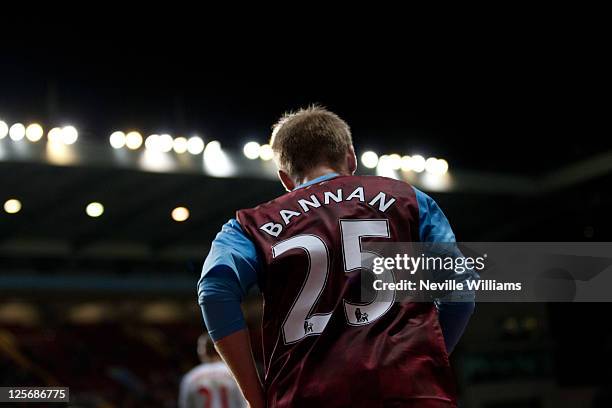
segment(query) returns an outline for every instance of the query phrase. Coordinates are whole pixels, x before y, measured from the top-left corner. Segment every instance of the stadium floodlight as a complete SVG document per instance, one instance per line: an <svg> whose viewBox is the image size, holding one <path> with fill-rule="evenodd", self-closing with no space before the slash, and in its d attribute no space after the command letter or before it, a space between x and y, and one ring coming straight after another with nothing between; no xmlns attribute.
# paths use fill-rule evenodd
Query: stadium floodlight
<svg viewBox="0 0 612 408"><path fill-rule="evenodd" d="M170 152L173 148L173 141L174 143L172 136L168 134L162 134L161 136L160 134L158 141L158 145L159 151L166 153Z"/></svg>
<svg viewBox="0 0 612 408"><path fill-rule="evenodd" d="M204 151L205 155L205 159L214 159L216 155L221 153L222 151L221 145L219 141L213 140L206 145L206 147Z"/></svg>
<svg viewBox="0 0 612 408"><path fill-rule="evenodd" d="M424 172L425 168L426 161L424 157L420 155L413 155L411 160L412 164L412 170L418 173Z"/></svg>
<svg viewBox="0 0 612 408"><path fill-rule="evenodd" d="M17 141L22 140L25 136L25 130L26 130L24 125L20 123L14 123L9 129L9 135L12 140Z"/></svg>
<svg viewBox="0 0 612 408"><path fill-rule="evenodd" d="M450 178L441 176L442 175L427 172L422 175L421 182L426 189L433 191L448 191L452 187L452 183Z"/></svg>
<svg viewBox="0 0 612 408"><path fill-rule="evenodd" d="M132 131L126 134L126 147L131 150L136 150L142 146L143 140L142 136L139 132L135 131Z"/></svg>
<svg viewBox="0 0 612 408"><path fill-rule="evenodd" d="M447 173L448 171L449 166L447 161L443 159L439 159L438 162L438 174L443 175Z"/></svg>
<svg viewBox="0 0 612 408"><path fill-rule="evenodd" d="M389 167L393 170L400 170L402 164L400 155L395 153L388 156L388 163Z"/></svg>
<svg viewBox="0 0 612 408"><path fill-rule="evenodd" d="M5 138L8 134L9 130L8 126L6 123L6 122L0 120L0 139L1 139Z"/></svg>
<svg viewBox="0 0 612 408"><path fill-rule="evenodd" d="M62 131L60 128L56 127L50 130L47 135L48 141L52 143L60 143L62 138Z"/></svg>
<svg viewBox="0 0 612 408"><path fill-rule="evenodd" d="M187 142L187 151L192 154L195 155L201 154L204 150L204 143L203 139L198 136L192 136L194 137L189 138Z"/></svg>
<svg viewBox="0 0 612 408"><path fill-rule="evenodd" d="M115 149L120 149L124 147L126 143L126 136L124 132L120 131L114 131L110 136L109 141L111 146Z"/></svg>
<svg viewBox="0 0 612 408"><path fill-rule="evenodd" d="M399 176L394 168L398 168L396 162L398 162L401 167L401 156L398 161L398 157L391 157L391 155L383 155L379 158L376 170L377 175L391 178L398 179Z"/></svg>
<svg viewBox="0 0 612 408"><path fill-rule="evenodd" d="M172 219L177 222L183 222L187 220L189 218L190 214L189 210L185 207L180 206L182 207L177 207L172 210L171 215Z"/></svg>
<svg viewBox="0 0 612 408"><path fill-rule="evenodd" d="M32 142L36 142L40 140L42 137L44 133L43 129L40 125L36 123L31 123L33 124L28 125L26 129L25 130L25 134L26 138Z"/></svg>
<svg viewBox="0 0 612 408"><path fill-rule="evenodd" d="M150 135L146 138L144 143L147 150L155 151L159 151L160 150L159 135L155 134L151 134L153 135Z"/></svg>
<svg viewBox="0 0 612 408"><path fill-rule="evenodd" d="M274 155L271 146L268 144L263 144L265 145L261 145L259 153L260 160L261 159L265 161L268 161L272 159Z"/></svg>
<svg viewBox="0 0 612 408"><path fill-rule="evenodd" d="M246 157L251 160L254 160L258 158L260 154L260 151L261 147L259 143L254 141L249 141L251 142L246 143L243 148L243 152Z"/></svg>
<svg viewBox="0 0 612 408"><path fill-rule="evenodd" d="M100 217L104 212L104 207L101 203L97 202L92 202L87 205L86 210L86 214L91 217L94 218Z"/></svg>
<svg viewBox="0 0 612 408"><path fill-rule="evenodd" d="M378 165L379 158L377 154L375 152L371 151L365 151L361 156L361 161L364 166L371 169L374 168Z"/></svg>
<svg viewBox="0 0 612 408"><path fill-rule="evenodd" d="M438 159L434 157L431 157L426 160L425 165L425 171L432 174L437 174L437 165Z"/></svg>
<svg viewBox="0 0 612 408"><path fill-rule="evenodd" d="M412 157L408 155L406 155L401 158L401 170L406 171L411 171L412 169Z"/></svg>
<svg viewBox="0 0 612 408"><path fill-rule="evenodd" d="M186 152L187 152L187 148L188 142L186 138L184 137L178 137L173 140L173 147L174 151L178 154L182 154Z"/></svg>
<svg viewBox="0 0 612 408"><path fill-rule="evenodd" d="M17 199L8 199L4 204L4 209L6 213L11 214L15 214L19 212L22 208L22 206L21 202Z"/></svg>
<svg viewBox="0 0 612 408"><path fill-rule="evenodd" d="M233 164L222 148L220 142L216 141L211 141L206 146L203 156L203 164L206 172L214 176L225 177L232 175L234 170Z"/></svg>
<svg viewBox="0 0 612 408"><path fill-rule="evenodd" d="M73 144L77 141L78 137L78 133L77 129L73 126L66 126L61 129L61 140L64 144L69 145Z"/></svg>
<svg viewBox="0 0 612 408"><path fill-rule="evenodd" d="M443 175L447 173L448 169L448 163L445 159L429 158L426 162L426 171L433 175Z"/></svg>
<svg viewBox="0 0 612 408"><path fill-rule="evenodd" d="M377 169L382 170L389 170L390 168L390 164L389 155L382 155L381 157L380 155L377 165Z"/></svg>
<svg viewBox="0 0 612 408"><path fill-rule="evenodd" d="M448 162L443 159L429 158L426 162L426 172L436 175L445 175L448 171Z"/></svg>

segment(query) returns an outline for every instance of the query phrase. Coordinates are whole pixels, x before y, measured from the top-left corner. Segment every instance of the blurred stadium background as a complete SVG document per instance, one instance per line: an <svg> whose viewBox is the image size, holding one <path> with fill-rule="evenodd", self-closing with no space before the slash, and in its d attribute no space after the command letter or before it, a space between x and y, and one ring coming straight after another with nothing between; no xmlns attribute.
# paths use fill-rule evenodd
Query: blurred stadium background
<svg viewBox="0 0 612 408"><path fill-rule="evenodd" d="M460 241L611 241L612 141L589 120L603 109L585 100L580 87L556 86L563 72L516 71L503 79L494 71L466 76L413 76L402 69L369 71L351 76L337 66L305 73L252 70L206 70L197 65L161 62L148 55L115 58L72 56L50 60L48 54L3 56L0 73L0 291L0 385L69 385L74 407L174 407L181 375L197 363L195 342L203 327L194 289L210 242L220 227L239 208L250 207L282 193L265 143L270 125L284 111L318 101L341 115L351 124L362 174L379 174L406 179L432 195L444 209ZM608 304L481 304L452 358L464 408L549 408L611 406L609 393L612 344ZM258 341L258 298L254 294L245 307L256 345ZM47 60L44 70L36 61Z"/></svg>

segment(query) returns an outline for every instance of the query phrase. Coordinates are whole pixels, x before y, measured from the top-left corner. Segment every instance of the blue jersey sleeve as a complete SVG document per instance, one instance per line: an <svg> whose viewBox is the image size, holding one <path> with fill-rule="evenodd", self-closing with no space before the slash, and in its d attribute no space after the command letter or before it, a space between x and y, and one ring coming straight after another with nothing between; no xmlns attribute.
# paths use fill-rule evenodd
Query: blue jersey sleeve
<svg viewBox="0 0 612 408"><path fill-rule="evenodd" d="M203 317L210 336L215 341L246 327L245 321L240 306L242 299L251 288L256 285L258 273L260 266L257 251L252 241L247 237L236 219L231 219L222 228L212 243L209 254L205 260L201 276L197 286L198 292L198 301L202 309Z"/></svg>
<svg viewBox="0 0 612 408"><path fill-rule="evenodd" d="M443 333L447 350L450 354L459 341L475 308L474 293L452 293L447 297L453 300L437 299L435 303L439 313L439 320ZM426 194L413 187L419 208L419 237L422 242L433 243L455 243L456 239L448 220L436 202ZM457 282L478 278L474 271L468 271L462 275L453 277ZM463 257L457 246L440 245L443 250L453 249L453 253L448 255ZM462 301L453 301L460 297Z"/></svg>
<svg viewBox="0 0 612 408"><path fill-rule="evenodd" d="M413 187L415 192L419 209L419 234L421 242L447 242L451 243L455 242L455 236L449 223L446 217L436 202L431 197L419 190Z"/></svg>

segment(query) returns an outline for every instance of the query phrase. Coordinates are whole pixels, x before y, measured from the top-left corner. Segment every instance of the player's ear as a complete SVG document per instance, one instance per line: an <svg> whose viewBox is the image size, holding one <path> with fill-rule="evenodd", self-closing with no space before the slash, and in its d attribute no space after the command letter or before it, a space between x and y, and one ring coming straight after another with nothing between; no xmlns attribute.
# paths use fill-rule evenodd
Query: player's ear
<svg viewBox="0 0 612 408"><path fill-rule="evenodd" d="M347 154L346 161L349 172L351 175L354 174L357 168L357 160L354 149L351 145Z"/></svg>
<svg viewBox="0 0 612 408"><path fill-rule="evenodd" d="M295 188L295 183L291 177L286 172L282 170L278 170L278 176L281 182L285 188L288 192L293 191Z"/></svg>

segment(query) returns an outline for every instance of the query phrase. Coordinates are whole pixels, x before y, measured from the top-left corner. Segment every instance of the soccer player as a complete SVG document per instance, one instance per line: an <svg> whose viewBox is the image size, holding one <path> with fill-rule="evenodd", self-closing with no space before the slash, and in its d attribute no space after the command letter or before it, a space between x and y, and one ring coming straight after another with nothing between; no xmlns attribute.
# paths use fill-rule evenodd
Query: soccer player
<svg viewBox="0 0 612 408"><path fill-rule="evenodd" d="M273 128L271 143L280 180L288 193L254 208L237 211L236 217L225 224L213 242L198 284L199 299L206 325L218 351L230 368L251 407L455 407L456 403L453 377L449 365L448 355L459 340L473 310L473 302L360 302L360 273L371 273L362 267L362 242L455 242L455 237L444 214L430 197L405 182L374 176L354 176L357 165L349 127L339 116L323 108L315 106L282 117ZM242 298L256 284L264 297L262 329L265 377L261 385L253 359L249 337L240 307Z"/></svg>
<svg viewBox="0 0 612 408"><path fill-rule="evenodd" d="M181 381L179 395L179 408L243 408L247 405L232 375L217 353L212 341L207 334L203 334L198 338L197 352L202 363L188 372Z"/></svg>

